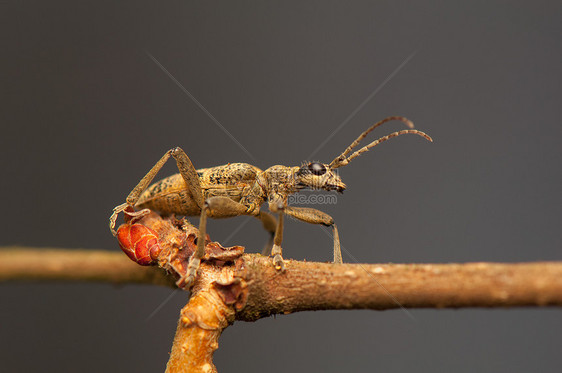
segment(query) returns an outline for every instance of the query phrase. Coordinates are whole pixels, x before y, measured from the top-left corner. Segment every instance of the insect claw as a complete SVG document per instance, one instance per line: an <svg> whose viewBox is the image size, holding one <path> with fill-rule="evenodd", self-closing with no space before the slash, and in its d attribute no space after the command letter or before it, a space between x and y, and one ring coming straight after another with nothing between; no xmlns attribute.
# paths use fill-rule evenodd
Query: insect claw
<svg viewBox="0 0 562 373"><path fill-rule="evenodd" d="M109 220L109 226L111 233L116 237L117 233L115 229L116 221L119 213L125 211L125 210L129 205L126 203L119 205L114 208Z"/></svg>
<svg viewBox="0 0 562 373"><path fill-rule="evenodd" d="M189 289L193 286L199 265L201 260L198 258L194 258L192 257L188 265L187 270L185 275L181 276L179 280L176 283L177 287Z"/></svg>
<svg viewBox="0 0 562 373"><path fill-rule="evenodd" d="M184 288L189 289L193 286L194 280L194 276L192 275L186 275L188 276L183 276L176 282L176 286L177 286L180 288Z"/></svg>
<svg viewBox="0 0 562 373"><path fill-rule="evenodd" d="M282 250L280 246L274 244L271 253L273 256L273 262L274 266L277 271L284 271L284 263L283 259L281 255Z"/></svg>
<svg viewBox="0 0 562 373"><path fill-rule="evenodd" d="M139 220L145 216L151 213L151 209L145 209L138 211L134 211L131 207L130 211L129 209L125 209L123 210L125 217L126 221L130 221L132 223Z"/></svg>
<svg viewBox="0 0 562 373"><path fill-rule="evenodd" d="M284 263L283 259L280 254L276 254L273 259L273 263L277 271L284 271Z"/></svg>

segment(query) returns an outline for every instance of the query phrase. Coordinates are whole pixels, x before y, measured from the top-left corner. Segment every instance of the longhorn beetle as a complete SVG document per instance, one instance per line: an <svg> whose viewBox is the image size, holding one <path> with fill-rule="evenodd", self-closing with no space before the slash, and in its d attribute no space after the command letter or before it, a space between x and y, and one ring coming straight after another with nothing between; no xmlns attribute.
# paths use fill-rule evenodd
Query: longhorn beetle
<svg viewBox="0 0 562 373"><path fill-rule="evenodd" d="M135 220L154 210L167 214L175 214L201 217L196 251L190 260L186 276L183 280L188 289L192 284L201 259L204 255L204 245L206 233L206 217L225 218L246 215L254 216L260 220L273 239L273 246L270 251L266 248L263 253L273 255L273 264L277 270L284 270L281 245L283 234L283 218L286 214L304 222L332 227L334 240L334 263L342 263L342 259L337 228L332 217L321 211L311 208L293 207L287 205L288 196L303 189L321 189L343 193L346 187L335 170L350 163L353 159L377 145L391 138L405 134L416 134L432 142L431 137L420 131L413 129L414 125L410 120L399 116L390 116L374 124L360 135L357 139L329 164L314 162L305 162L300 166L290 167L279 165L273 166L263 171L256 167L245 163L234 163L215 167L196 170L185 152L179 147L168 150L129 194L125 203L115 207L110 218L110 230L115 235L115 225L118 214L123 212ZM410 128L395 132L378 139L347 156L372 130L382 124L394 120L400 120ZM155 176L171 155L176 161L179 173L166 178L148 187ZM278 213L278 219L266 212L260 210L260 206L267 201L270 212ZM141 211L133 211L131 207L139 207Z"/></svg>

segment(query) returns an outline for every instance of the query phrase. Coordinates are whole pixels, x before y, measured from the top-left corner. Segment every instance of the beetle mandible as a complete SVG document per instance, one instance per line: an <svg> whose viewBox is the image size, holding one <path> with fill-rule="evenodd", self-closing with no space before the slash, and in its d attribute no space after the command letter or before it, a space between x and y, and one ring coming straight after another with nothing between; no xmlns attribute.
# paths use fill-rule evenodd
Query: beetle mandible
<svg viewBox="0 0 562 373"><path fill-rule="evenodd" d="M405 117L390 116L374 124L365 131L329 164L314 162L305 162L300 166L290 167L279 165L270 167L264 171L252 165L244 163L236 163L196 170L186 153L178 147L169 150L164 155L141 180L128 196L125 203L115 207L110 218L110 230L115 235L115 225L118 214L123 211L132 218L139 218L154 210L166 214L175 214L201 217L200 222L197 249L190 261L184 281L188 288L193 282L201 259L204 255L204 246L207 216L214 218L224 218L247 215L260 219L265 229L270 232L273 242L264 253L273 256L273 264L277 270L284 270L281 245L283 236L283 218L286 214L304 222L332 227L334 240L334 263L342 263L342 259L338 231L333 219L330 215L313 208L287 206L287 200L290 195L304 189L320 189L342 193L347 188L335 170L350 163L353 159L377 145L391 138L405 134L415 134L423 137L429 141L434 141L426 133L414 129L413 123ZM394 132L378 139L348 155L371 131L382 124L393 120L403 121L410 129ZM155 176L171 155L176 161L179 173L161 180L149 186ZM259 208L267 201L270 212L278 213L278 219ZM130 207L137 207L143 210L132 212Z"/></svg>

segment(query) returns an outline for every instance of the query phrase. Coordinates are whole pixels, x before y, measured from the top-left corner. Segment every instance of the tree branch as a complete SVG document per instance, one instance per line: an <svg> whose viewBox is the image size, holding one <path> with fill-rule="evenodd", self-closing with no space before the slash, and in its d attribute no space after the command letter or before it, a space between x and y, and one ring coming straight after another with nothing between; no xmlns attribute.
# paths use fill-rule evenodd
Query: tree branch
<svg viewBox="0 0 562 373"><path fill-rule="evenodd" d="M495 263L441 264L334 264L285 260L285 271L275 270L270 258L255 254L243 254L243 248L238 246L227 248L206 239L206 252L198 272L189 303L182 309L166 372L216 372L211 356L218 347L218 339L223 330L236 320L252 321L275 314L283 314L308 310L351 309L432 308L542 306L562 306L562 262L546 262L507 264ZM168 286L175 286L175 281L185 275L189 260L196 247L197 229L185 221L180 221L172 217L167 218L151 213L134 222L129 220L123 227L129 229L134 225L144 225L143 231L158 238L159 251L152 263L166 270L139 266L121 254L100 251L9 248L0 250L0 281L23 280L102 281L116 283L134 282ZM122 246L137 244L132 241L127 241Z"/></svg>
<svg viewBox="0 0 562 373"><path fill-rule="evenodd" d="M254 254L243 254L231 276L243 280L248 297L244 309L236 313L237 320L251 321L274 314L281 314L307 310L336 309L389 309L403 306L412 308L545 306L549 305L562 306L562 262L515 263L511 264L492 263L440 264L353 264L335 265L328 263L286 261L286 271L280 273L272 267L269 258ZM42 280L126 283L141 283L174 287L174 279L159 268L138 266L120 253L97 250L74 250L15 247L0 248L0 281L37 281ZM207 272L211 269L203 265L201 272ZM227 266L224 271L233 269Z"/></svg>
<svg viewBox="0 0 562 373"><path fill-rule="evenodd" d="M352 264L336 265L332 264L290 261L285 262L286 270L283 274L275 270L266 257L244 255L244 268L235 275L247 284L248 299L244 308L235 315L237 320L251 321L274 314L283 314L308 310L347 309L368 309L381 310L401 307L416 308L501 307L562 305L562 262L519 263L515 264L485 263L450 264Z"/></svg>
<svg viewBox="0 0 562 373"><path fill-rule="evenodd" d="M174 280L163 271L155 267L142 267L132 262L120 252L111 252L99 250L72 250L45 248L35 248L11 246L0 248L0 282L11 281L41 281L45 280L62 281L76 281L126 283L140 283L175 287Z"/></svg>

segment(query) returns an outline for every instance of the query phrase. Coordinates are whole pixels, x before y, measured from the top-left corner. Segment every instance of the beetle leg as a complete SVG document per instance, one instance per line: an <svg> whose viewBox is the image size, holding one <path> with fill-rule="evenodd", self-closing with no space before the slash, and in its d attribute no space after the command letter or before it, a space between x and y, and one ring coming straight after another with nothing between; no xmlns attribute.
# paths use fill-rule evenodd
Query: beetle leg
<svg viewBox="0 0 562 373"><path fill-rule="evenodd" d="M268 241L264 247L262 251L262 255L269 256L271 252L273 244L273 239L276 231L277 223L277 219L272 215L264 211L260 211L256 218L260 219L265 230L269 232L270 236Z"/></svg>
<svg viewBox="0 0 562 373"><path fill-rule="evenodd" d="M263 255L269 255L273 244L273 238L276 231L277 221L274 216L264 211L256 210L250 209L245 205L234 201L228 197L219 196L211 197L206 201L209 207L208 216L214 218L226 218L244 215L252 215L261 220L264 229L270 233L270 238L263 251L262 252Z"/></svg>
<svg viewBox="0 0 562 373"><path fill-rule="evenodd" d="M270 238L262 252L263 255L269 255L272 249L273 239L277 229L277 221L274 216L264 211L257 210L257 214L254 210L249 210L246 205L236 202L227 197L216 196L214 197L210 197L206 202L208 205L208 216L214 218L226 218L244 215L250 215L254 216L260 220L265 230L267 230L270 234Z"/></svg>
<svg viewBox="0 0 562 373"><path fill-rule="evenodd" d="M205 245L207 214L207 205L205 204L202 209L200 219L199 229L197 241L197 247L195 253L191 257L187 267L186 274L179 279L176 283L177 287L185 288L189 289L193 285L201 260L205 254Z"/></svg>
<svg viewBox="0 0 562 373"><path fill-rule="evenodd" d="M284 270L284 264L282 256L282 250L281 245L283 237L283 227L284 215L283 208L279 208L279 216L273 242L273 246L271 251L271 255L273 255L273 263L276 269L282 271Z"/></svg>
<svg viewBox="0 0 562 373"><path fill-rule="evenodd" d="M333 219L331 216L319 210L311 208L301 207L295 207L287 206L285 209L285 213L295 218L308 223L315 224L321 224L326 226L330 226L333 228L334 248L334 263L342 264L342 259L341 250L338 231Z"/></svg>
<svg viewBox="0 0 562 373"><path fill-rule="evenodd" d="M284 264L282 256L282 248L281 246L283 238L284 212L286 208L281 200L277 201L273 201L269 203L269 209L273 212L278 212L278 218L277 222L274 236L273 241L273 246L271 250L271 254L273 257L273 263L275 267L278 271L284 271Z"/></svg>
<svg viewBox="0 0 562 373"><path fill-rule="evenodd" d="M197 247L188 264L186 274L179 279L176 283L178 287L184 287L189 288L193 285L201 260L205 254L205 246L206 228L207 216L215 218L224 218L238 216L247 214L247 210L246 206L234 201L227 197L216 196L206 200L201 212L199 229L197 241Z"/></svg>
<svg viewBox="0 0 562 373"><path fill-rule="evenodd" d="M115 237L117 233L115 230L116 220L119 213L124 211L124 210L130 206L126 203L119 205L114 208L112 214L109 219L109 224L110 230Z"/></svg>
<svg viewBox="0 0 562 373"><path fill-rule="evenodd" d="M239 216L244 215L253 215L248 210L247 206L240 203L236 202L231 199L227 197L221 196L215 196L207 199L206 202L209 210L208 213L210 217L219 219L222 218L227 218Z"/></svg>
<svg viewBox="0 0 562 373"><path fill-rule="evenodd" d="M177 147L166 152L161 158L140 181L129 194L126 199L126 203L115 207L109 221L109 226L113 235L116 235L115 226L118 214L123 211L129 206L134 207L141 195L148 187L156 175L172 155L176 161L176 163L182 177L186 183L197 205L202 209L204 204L204 198L197 172L189 158L181 148Z"/></svg>
<svg viewBox="0 0 562 373"><path fill-rule="evenodd" d="M202 209L205 207L205 202L201 186L199 177L196 170L191 161L187 155L179 146L169 151L176 161L180 173L199 208Z"/></svg>

